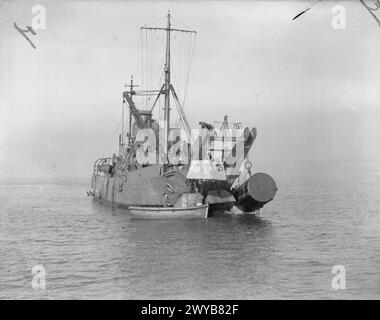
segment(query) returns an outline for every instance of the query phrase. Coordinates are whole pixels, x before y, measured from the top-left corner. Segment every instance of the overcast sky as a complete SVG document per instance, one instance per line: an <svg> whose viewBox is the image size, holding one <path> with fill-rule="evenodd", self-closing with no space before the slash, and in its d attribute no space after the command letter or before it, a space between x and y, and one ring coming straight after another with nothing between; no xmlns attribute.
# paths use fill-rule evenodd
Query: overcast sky
<svg viewBox="0 0 380 320"><path fill-rule="evenodd" d="M258 134L250 156L256 170L271 173L302 169L307 171L380 169L380 27L358 1L323 1L301 17L292 22L294 16L315 1L257 1L225 2L189 1L185 2L59 1L0 1L0 182L46 179L61 180L76 178L89 178L96 158L116 150L123 86L133 73L136 82L141 83L141 36L140 27L153 21L155 26L165 26L165 16L169 8L174 18L173 27L190 26L198 31L186 107L190 123L195 127L199 121L213 122L228 114L231 121L242 121L244 125L257 127ZM31 9L37 3L46 7L46 30L37 30L36 37L29 34L38 49L33 49L13 26L15 20L20 28L31 24ZM334 15L330 10L338 3L346 8L346 29L334 30L331 23ZM183 94L183 88L178 88L179 93Z"/></svg>

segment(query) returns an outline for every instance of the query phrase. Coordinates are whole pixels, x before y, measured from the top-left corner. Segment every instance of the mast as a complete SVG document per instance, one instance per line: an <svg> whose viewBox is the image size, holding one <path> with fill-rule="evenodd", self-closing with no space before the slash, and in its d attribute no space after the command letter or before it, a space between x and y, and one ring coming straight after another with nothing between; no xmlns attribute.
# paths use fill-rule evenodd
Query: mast
<svg viewBox="0 0 380 320"><path fill-rule="evenodd" d="M129 115L129 120L128 131L129 129L128 136L128 145L130 144L132 131L132 115L130 110ZM134 93L133 89L134 89L133 79L133 75L131 75L130 85L130 89L131 97L131 99Z"/></svg>
<svg viewBox="0 0 380 320"><path fill-rule="evenodd" d="M169 9L167 16L167 27L147 27L145 26L141 27L141 30L155 30L166 31L166 49L164 70L165 76L165 82L162 86L162 88L159 92L156 100L151 110L152 111L160 95L163 93L165 97L164 112L164 119L165 131L164 133L166 141L165 142L165 158L167 158L168 147L167 143L169 135L170 129L170 110L171 112L170 103L170 93L171 91L175 94L173 87L171 84L171 79L170 75L171 71L170 56L170 38L171 32L194 33L195 35L197 31L174 28L171 27L171 15ZM182 114L181 119L187 122L186 117L182 110L180 104L177 108L181 109ZM185 128L189 127L188 123Z"/></svg>
<svg viewBox="0 0 380 320"><path fill-rule="evenodd" d="M125 102L123 98L122 107L122 128L121 137L118 139L120 140L119 145L124 146L124 134L125 136L124 130L125 132L124 127L124 123L125 119L124 121L125 115L124 117L125 111Z"/></svg>
<svg viewBox="0 0 380 320"><path fill-rule="evenodd" d="M165 135L166 143L167 143L169 135L170 129L170 31L171 27L170 16L170 11L168 11L167 18L166 39L166 51L165 74L165 101L164 114L165 128L166 130Z"/></svg>
<svg viewBox="0 0 380 320"><path fill-rule="evenodd" d="M132 116L135 117L136 121L140 127L144 125L142 120L140 116L139 118L138 110L137 110L133 101L133 95L137 94L134 90L135 87L139 87L140 86L134 84L133 79L133 75L131 75L130 85L125 84L125 87L129 87L131 89L128 91L123 92L123 99L122 120L122 145L126 144L125 143L124 141L125 137L124 138L125 132L125 103L128 102L129 106L129 117L128 132L127 137L128 135L128 141L127 145L130 146L131 139L132 135Z"/></svg>

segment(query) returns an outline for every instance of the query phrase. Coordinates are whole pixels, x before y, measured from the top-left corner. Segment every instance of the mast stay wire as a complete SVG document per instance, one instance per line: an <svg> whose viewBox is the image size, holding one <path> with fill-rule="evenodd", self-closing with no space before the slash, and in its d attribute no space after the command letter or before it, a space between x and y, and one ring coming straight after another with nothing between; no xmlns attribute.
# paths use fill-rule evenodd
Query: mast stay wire
<svg viewBox="0 0 380 320"><path fill-rule="evenodd" d="M153 69L158 59L153 59L157 50L160 46L160 41L154 41L150 43L153 40L164 40L164 36L160 39L160 37L156 37L155 30L141 29L141 34L142 78L142 86L147 86L148 89L154 84L156 79L160 76L158 82L160 82L164 74L161 67L155 75ZM180 73L181 75L183 69L185 75L182 82L182 77L178 78L176 72L173 72L174 68L177 72L178 62L177 60L175 63L172 55L172 66L173 79L179 84L183 83L184 89L182 99L182 106L186 106L186 101L189 85L191 69L193 62L196 38L196 33L191 33L183 37L178 35L178 39L182 39L182 45L180 47L182 50L179 62ZM180 25L189 28L186 25L171 15L172 19ZM150 98L146 95L145 100L145 106L148 107L148 103ZM176 40L177 36L173 35L173 40ZM159 99L159 105L161 104L160 97ZM159 18L154 21L162 20ZM177 43L180 41L172 41ZM164 61L163 66L165 63L165 58ZM144 99L142 95L141 99Z"/></svg>
<svg viewBox="0 0 380 320"><path fill-rule="evenodd" d="M144 65L145 60L147 60L147 54L146 50L144 51L144 47L146 49L147 46L147 41L145 41L145 47L144 44L144 31L145 33L145 38L147 38L146 31L148 31L141 28L140 29L141 52L141 72L141 87L143 88L147 85L147 81L146 76L147 76L146 71L144 67L145 63ZM154 24L159 21L160 21L166 17L162 15L160 15L155 18L156 19L152 19L148 22L150 23L146 23L141 27L144 27L150 24ZM144 103L144 97L141 97L140 102L141 107ZM144 58L144 54L145 52L145 56Z"/></svg>
<svg viewBox="0 0 380 320"><path fill-rule="evenodd" d="M184 90L183 88L182 104L183 110L185 107L186 99L188 91L189 84L194 54L195 48L196 39L196 35L189 34L188 39L184 39L183 43L185 44L180 47L184 48L182 53L184 57L182 64L181 59L177 60L180 62L180 66L178 66L176 59L172 59L172 72L174 80L181 86L183 83ZM178 78L177 69L182 69L181 67L182 65L183 69L185 75L183 81L180 81L183 79ZM185 65L185 60L187 60Z"/></svg>
<svg viewBox="0 0 380 320"><path fill-rule="evenodd" d="M116 129L111 136L110 142L108 144L106 148L103 153L103 157L106 157L107 154L108 156L111 150L115 145L115 141L118 140L114 138L117 137L120 127L122 120L123 119L119 119L118 124L116 128Z"/></svg>
<svg viewBox="0 0 380 320"><path fill-rule="evenodd" d="M163 48L163 44L165 37L160 35L154 30L142 29L142 42L143 40L142 48L143 54L142 63L143 75L143 86L149 89L155 85L155 82L162 72L162 66L155 74L156 66L161 65L161 61L165 61L165 52L162 59L156 59L157 51ZM148 107L148 97L145 100L145 107Z"/></svg>
<svg viewBox="0 0 380 320"><path fill-rule="evenodd" d="M164 69L165 61L165 55L166 53L164 52L161 59L157 59L157 61L159 64L159 68L157 68L157 72L155 74L153 71L152 75L152 79L151 84L152 86L156 84L159 87L161 83L160 82L164 73L163 72L162 70ZM163 44L165 38L163 35L160 39L162 42ZM158 79L158 82L156 83L155 79ZM161 63L159 62L162 61ZM156 49L155 51L157 51Z"/></svg>
<svg viewBox="0 0 380 320"><path fill-rule="evenodd" d="M196 40L196 34L194 34L192 44L191 50L189 46L189 57L187 73L186 73L187 75L185 88L184 95L182 103L183 108L185 107L186 97L187 95L190 78L191 70L193 59L195 46ZM190 39L192 37L191 33L190 35Z"/></svg>

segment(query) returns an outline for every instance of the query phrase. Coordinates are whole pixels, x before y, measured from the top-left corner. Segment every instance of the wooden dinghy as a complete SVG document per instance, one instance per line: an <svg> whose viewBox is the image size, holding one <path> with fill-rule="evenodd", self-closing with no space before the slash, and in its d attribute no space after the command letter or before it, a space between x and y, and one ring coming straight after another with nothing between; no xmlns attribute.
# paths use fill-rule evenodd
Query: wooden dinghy
<svg viewBox="0 0 380 320"><path fill-rule="evenodd" d="M129 212L132 218L141 219L191 219L208 218L208 204L204 205L200 205L188 207L145 207L141 206L137 207L129 207Z"/></svg>

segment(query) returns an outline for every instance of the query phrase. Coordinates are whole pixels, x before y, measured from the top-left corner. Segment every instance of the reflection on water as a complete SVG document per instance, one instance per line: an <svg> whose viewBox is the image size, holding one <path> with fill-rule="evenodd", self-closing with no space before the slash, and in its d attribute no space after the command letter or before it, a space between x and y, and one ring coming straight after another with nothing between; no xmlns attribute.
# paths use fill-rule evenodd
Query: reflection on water
<svg viewBox="0 0 380 320"><path fill-rule="evenodd" d="M126 210L99 203L88 198L85 193L86 185L0 186L0 199L8 199L0 204L0 298L153 298L201 298L221 299L240 298L379 298L379 261L380 219L378 213L380 202L380 178L370 175L330 176L296 176L277 177L279 192L274 201L263 208L260 214L221 214L204 220L144 220L130 219ZM347 274L347 288L344 292L331 289L331 267L337 264L345 265ZM36 264L45 265L47 274L47 289L40 291L31 288L31 268Z"/></svg>

